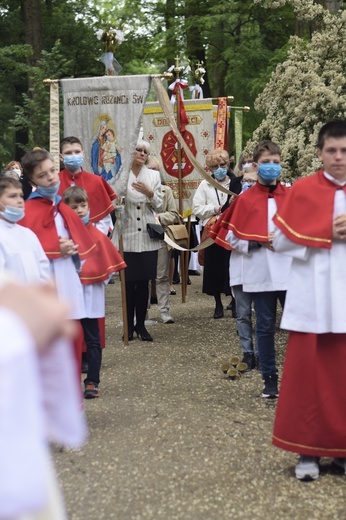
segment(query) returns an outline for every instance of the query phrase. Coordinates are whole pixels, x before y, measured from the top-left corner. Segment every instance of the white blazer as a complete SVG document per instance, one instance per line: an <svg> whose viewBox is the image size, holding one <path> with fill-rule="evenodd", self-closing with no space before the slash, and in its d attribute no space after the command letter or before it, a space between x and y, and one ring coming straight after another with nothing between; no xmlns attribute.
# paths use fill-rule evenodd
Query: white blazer
<svg viewBox="0 0 346 520"><path fill-rule="evenodd" d="M160 249L160 240L151 239L148 234L147 229L147 223L156 223L155 214L162 212L163 196L161 190L161 182L159 172L149 169L144 165L141 169L139 174L136 180L146 183L153 190L154 194L151 199L147 198L145 201L136 203L127 200L127 179L120 178L114 182L114 187L118 197L125 196L125 222L122 235L123 241L124 252L140 252L151 251ZM118 240L116 225L112 241L117 244Z"/></svg>

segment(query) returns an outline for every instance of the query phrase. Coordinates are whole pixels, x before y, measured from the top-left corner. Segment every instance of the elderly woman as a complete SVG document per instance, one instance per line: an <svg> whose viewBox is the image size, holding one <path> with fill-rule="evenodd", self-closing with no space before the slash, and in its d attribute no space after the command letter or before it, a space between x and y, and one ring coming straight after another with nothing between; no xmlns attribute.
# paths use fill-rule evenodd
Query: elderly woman
<svg viewBox="0 0 346 520"><path fill-rule="evenodd" d="M153 341L152 337L144 326L148 300L148 282L156 277L158 251L161 245L159 240L150 238L147 229L147 223L155 223L155 214L162 211L162 197L160 175L157 171L149 169L146 165L150 151L150 144L144 141L139 141L136 146L131 169L127 183L124 183L121 174L114 184L115 191L119 197L125 196L125 223L122 235L123 239L124 257L127 267L125 271L125 277L127 308L127 316L129 340L133 339L134 331L142 341ZM136 325L133 323L136 317Z"/></svg>
<svg viewBox="0 0 346 520"><path fill-rule="evenodd" d="M205 249L203 279L203 293L214 296L215 304L214 319L218 319L224 317L224 311L221 299L221 292L227 295L231 294L229 283L229 268L230 252L220 246L214 244ZM203 180L196 191L193 200L193 213L198 217L203 228L211 217L218 218L223 210L227 207L229 200L229 196L225 193L220 191L210 184L207 180ZM212 176L219 184L225 188L230 189L231 175L228 170L229 158L227 151L217 149L210 152L206 157L206 164Z"/></svg>

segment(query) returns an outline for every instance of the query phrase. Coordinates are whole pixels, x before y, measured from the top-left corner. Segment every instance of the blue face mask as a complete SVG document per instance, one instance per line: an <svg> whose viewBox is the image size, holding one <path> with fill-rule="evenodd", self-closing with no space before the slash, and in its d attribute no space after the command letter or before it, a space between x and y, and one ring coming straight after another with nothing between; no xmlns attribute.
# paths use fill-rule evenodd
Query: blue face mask
<svg viewBox="0 0 346 520"><path fill-rule="evenodd" d="M90 210L88 210L87 214L85 216L81 217L82 222L86 225L89 223L90 215Z"/></svg>
<svg viewBox="0 0 346 520"><path fill-rule="evenodd" d="M277 179L281 173L282 169L281 165L276 163L265 163L261 164L258 164L258 174L261 178L261 179L267 183L269 183Z"/></svg>
<svg viewBox="0 0 346 520"><path fill-rule="evenodd" d="M36 190L38 194L45 198L53 200L57 194L59 190L60 184L60 180L58 183L48 187L41 186L37 186L37 190Z"/></svg>
<svg viewBox="0 0 346 520"><path fill-rule="evenodd" d="M83 162L83 155L79 154L74 154L70 155L64 156L64 164L69 171L73 173L75 172L82 166Z"/></svg>
<svg viewBox="0 0 346 520"><path fill-rule="evenodd" d="M15 223L22 219L24 217L25 213L24 208L15 207L9 206L4 206L5 209L2 211L0 211L0 215L6 220L10 222Z"/></svg>
<svg viewBox="0 0 346 520"><path fill-rule="evenodd" d="M225 168L217 168L213 173L214 176L216 180L221 181L226 178L227 173L227 169Z"/></svg>

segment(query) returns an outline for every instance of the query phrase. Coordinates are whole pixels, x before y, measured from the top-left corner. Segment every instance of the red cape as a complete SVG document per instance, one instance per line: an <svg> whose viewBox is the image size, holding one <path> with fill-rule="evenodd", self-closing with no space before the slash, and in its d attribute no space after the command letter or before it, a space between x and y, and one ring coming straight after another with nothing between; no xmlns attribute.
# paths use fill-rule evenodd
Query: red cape
<svg viewBox="0 0 346 520"><path fill-rule="evenodd" d="M111 274L125 268L127 266L119 252L109 238L103 233L96 228L90 221L86 227L97 247L95 252L83 263L80 275L80 277L82 284L91 284L103 282L108 279Z"/></svg>
<svg viewBox="0 0 346 520"><path fill-rule="evenodd" d="M78 253L81 259L85 259L92 251L96 247L92 238L87 230L81 220L71 208L61 201L57 205L53 205L52 201L42 197L28 199L25 203L25 217L18 223L32 230L37 236L48 258L51 260L61 257L59 238L55 224L54 217L58 211L63 218L65 227L68 231L71 238L78 246Z"/></svg>
<svg viewBox="0 0 346 520"><path fill-rule="evenodd" d="M117 197L114 191L106 181L101 177L83 170L79 173L75 175L71 174L66 168L59 173L60 179L60 183L59 194L62 196L65 190L73 185L79 186L85 189L88 195L90 210L90 221L96 223L113 211L114 207L112 203Z"/></svg>
<svg viewBox="0 0 346 520"><path fill-rule="evenodd" d="M294 184L288 197L283 205L278 211L274 219L276 225L291 241L309 247L330 249L332 245L333 227L334 201L336 190L341 189L345 189L345 187L337 185L325 177L323 170L319 170L314 175L299 180Z"/></svg>
<svg viewBox="0 0 346 520"><path fill-rule="evenodd" d="M262 242L267 242L268 238L268 198L274 198L278 209L281 207L290 190L279 183L274 191L270 192L269 187L256 183L253 187L234 200L230 206L220 217L218 221L209 234L215 241L219 245L226 247L225 237L230 229L237 238L251 241Z"/></svg>

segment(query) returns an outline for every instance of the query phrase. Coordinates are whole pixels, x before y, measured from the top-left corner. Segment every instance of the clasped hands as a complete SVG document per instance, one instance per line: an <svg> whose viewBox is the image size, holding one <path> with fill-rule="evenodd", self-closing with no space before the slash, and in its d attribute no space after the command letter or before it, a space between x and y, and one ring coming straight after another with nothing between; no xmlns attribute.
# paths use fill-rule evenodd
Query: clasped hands
<svg viewBox="0 0 346 520"><path fill-rule="evenodd" d="M344 213L339 215L334 219L333 224L333 238L336 239L346 241L346 213Z"/></svg>
<svg viewBox="0 0 346 520"><path fill-rule="evenodd" d="M72 239L65 237L59 237L59 242L61 255L63 258L67 258L74 255L78 253L78 245L75 244Z"/></svg>
<svg viewBox="0 0 346 520"><path fill-rule="evenodd" d="M146 183L140 181L132 183L132 187L137 191L145 195L150 199L153 197L154 193L154 192Z"/></svg>

